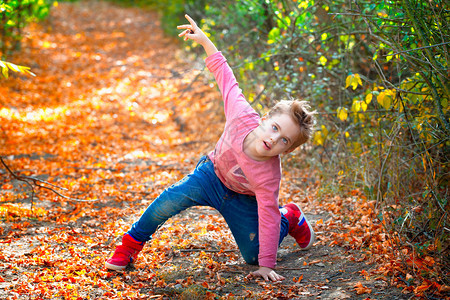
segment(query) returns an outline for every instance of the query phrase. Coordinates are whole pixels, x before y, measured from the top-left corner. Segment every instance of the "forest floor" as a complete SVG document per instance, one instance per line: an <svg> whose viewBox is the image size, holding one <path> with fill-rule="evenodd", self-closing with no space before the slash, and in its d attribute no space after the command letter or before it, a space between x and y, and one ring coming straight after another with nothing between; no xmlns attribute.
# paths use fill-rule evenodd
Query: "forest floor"
<svg viewBox="0 0 450 300"><path fill-rule="evenodd" d="M11 178L5 168L1 167L0 238L0 299L303 299L413 299L420 289L429 291L429 299L438 299L430 287L412 280L409 273L402 279L401 264L394 258L372 204L357 189L337 196L318 195L319 179L312 170L285 167L280 199L281 205L293 201L300 203L317 232L317 241L310 251L300 251L292 237L286 237L279 250L277 271L287 279L279 283L271 283L246 276L257 267L245 264L223 219L213 209L194 207L167 221L146 247L135 264L122 272L106 271L104 264L123 234L164 187L179 180L194 167L199 157L212 149L221 132L224 120L219 93L209 72L204 69L203 57L183 51L183 42L164 35L155 12L121 7L105 2L88 1L60 4L52 9L51 17L44 24L29 26L22 51L7 60L30 67L37 77L12 75L0 85L1 151L6 164L20 176L33 176L56 185L41 184L78 200L64 198L45 188L37 188L33 199L30 186ZM307 160L308 148L283 158L284 163L293 166L295 161Z"/></svg>

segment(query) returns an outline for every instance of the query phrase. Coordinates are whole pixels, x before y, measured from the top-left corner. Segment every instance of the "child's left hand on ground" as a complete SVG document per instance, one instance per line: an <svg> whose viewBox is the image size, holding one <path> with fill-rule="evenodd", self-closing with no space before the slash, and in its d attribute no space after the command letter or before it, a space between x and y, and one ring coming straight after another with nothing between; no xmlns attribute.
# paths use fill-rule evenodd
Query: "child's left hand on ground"
<svg viewBox="0 0 450 300"><path fill-rule="evenodd" d="M266 267L261 267L256 271L252 272L246 277L261 277L265 280L268 281L270 281L268 280L276 282L281 281L285 279L284 277L276 273L273 269Z"/></svg>

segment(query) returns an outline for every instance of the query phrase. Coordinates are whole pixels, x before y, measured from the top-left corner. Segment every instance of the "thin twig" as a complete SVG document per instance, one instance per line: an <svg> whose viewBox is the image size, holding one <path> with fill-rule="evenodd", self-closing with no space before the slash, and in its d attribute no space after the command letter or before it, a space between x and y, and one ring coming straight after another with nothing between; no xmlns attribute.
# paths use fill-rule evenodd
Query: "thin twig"
<svg viewBox="0 0 450 300"><path fill-rule="evenodd" d="M292 267L277 267L277 270L302 270L309 269L309 267L296 267L298 268Z"/></svg>
<svg viewBox="0 0 450 300"><path fill-rule="evenodd" d="M33 208L33 200L35 192L34 186L41 188L47 189L51 191L59 196L69 200L80 202L95 202L99 199L94 199L90 200L80 199L67 196L64 195L54 189L55 188L62 190L68 191L67 189L37 178L28 176L18 175L13 171L9 167L4 161L2 156L0 156L0 160L3 165L12 177L17 180L24 182L30 186L32 190L31 204ZM41 185L40 183L42 183L52 186L50 187Z"/></svg>
<svg viewBox="0 0 450 300"><path fill-rule="evenodd" d="M8 172L16 179L24 182L28 185L29 185L32 191L31 198L31 211L33 211L34 201L35 190L33 185L27 180L26 179L22 179L11 170L4 161L3 159L4 158L0 156L0 160Z"/></svg>
<svg viewBox="0 0 450 300"><path fill-rule="evenodd" d="M390 54L383 55L386 56L392 56L403 53L415 51L430 48L450 44L450 40L449 42L445 42L437 44L426 46L419 47L412 49L405 50Z"/></svg>

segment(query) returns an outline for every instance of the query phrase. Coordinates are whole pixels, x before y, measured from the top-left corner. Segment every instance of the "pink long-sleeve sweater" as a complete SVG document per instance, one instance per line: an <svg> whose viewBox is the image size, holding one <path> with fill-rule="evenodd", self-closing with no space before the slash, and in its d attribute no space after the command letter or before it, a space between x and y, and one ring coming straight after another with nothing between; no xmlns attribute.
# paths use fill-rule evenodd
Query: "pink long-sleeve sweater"
<svg viewBox="0 0 450 300"><path fill-rule="evenodd" d="M245 99L232 71L221 52L217 52L206 58L206 66L214 75L223 97L226 122L223 134L209 156L215 167L215 171L220 180L230 189L238 193L256 196L258 206L259 238L259 265L271 268L275 268L280 230L280 216L278 198L281 176L281 167L279 155L265 161L255 161L244 153L243 148L245 137L259 125L260 116Z"/></svg>

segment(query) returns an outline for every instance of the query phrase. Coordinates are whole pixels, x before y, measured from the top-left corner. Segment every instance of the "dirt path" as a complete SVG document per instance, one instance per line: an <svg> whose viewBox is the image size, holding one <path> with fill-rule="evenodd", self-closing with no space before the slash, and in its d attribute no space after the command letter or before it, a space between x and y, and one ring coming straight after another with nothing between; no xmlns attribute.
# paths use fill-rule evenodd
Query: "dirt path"
<svg viewBox="0 0 450 300"><path fill-rule="evenodd" d="M45 26L32 28L23 52L13 59L18 63L31 66L37 78L13 78L1 87L0 98L4 147L2 151L11 167L22 174L36 176L66 188L72 197L99 200L92 202L68 202L47 190L40 190L31 214L30 191L18 182L6 180L6 170L1 170L2 217L6 219L0 230L0 299L203 299L209 298L246 299L410 299L411 295L390 286L388 276L369 276L376 265L368 264L370 257L349 244L333 242L329 237L343 235L339 228L329 225L343 220L340 216L326 210L324 203L314 198L316 185L296 181L306 176L299 171L288 170L282 193L282 203L291 200L302 202L318 233L318 241L311 251L300 252L292 238L286 238L279 250L278 271L287 278L283 283L273 284L244 278L254 267L244 264L222 219L215 211L208 209L192 209L168 221L149 244L134 267L122 272L107 272L103 266L120 237L161 189L178 180L194 166L198 158L213 146L222 128L222 118L218 91L211 83L211 78L194 55L183 54L179 43L162 35L156 14L96 1L60 3ZM19 195L22 187L28 194Z"/></svg>

